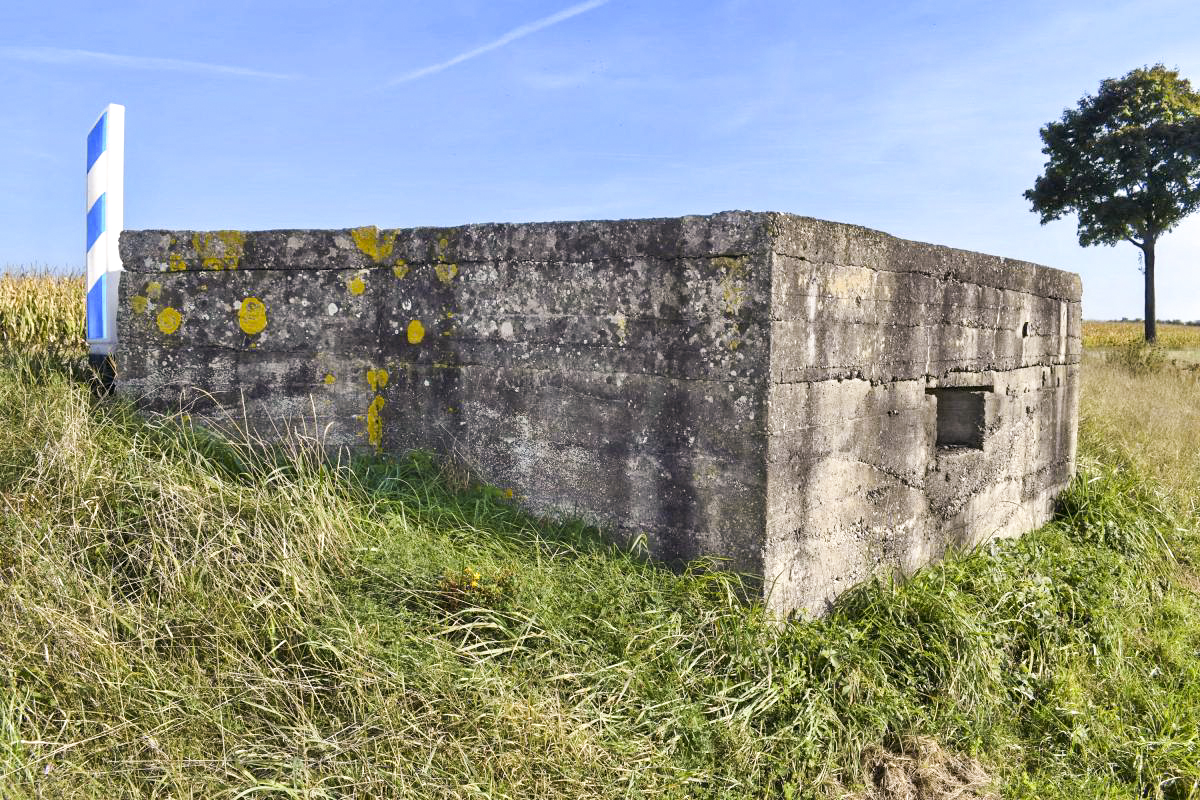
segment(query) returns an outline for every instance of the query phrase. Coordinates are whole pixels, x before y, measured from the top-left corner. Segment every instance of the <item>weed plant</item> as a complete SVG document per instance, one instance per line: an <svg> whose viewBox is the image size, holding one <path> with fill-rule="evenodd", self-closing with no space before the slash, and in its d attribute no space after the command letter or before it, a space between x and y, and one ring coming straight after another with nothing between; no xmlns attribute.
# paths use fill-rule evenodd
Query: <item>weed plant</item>
<svg viewBox="0 0 1200 800"><path fill-rule="evenodd" d="M778 624L737 577L698 564L678 576L608 544L583 524L532 519L500 490L475 484L420 453L401 460L330 460L316 442L298 439L270 449L231 429L218 436L175 418L139 415L118 400L100 400L69 372L9 354L0 367L0 725L0 798L739 797L967 797L1200 797L1200 598L1195 573L1195 465L1176 451L1141 454L1143 433L1115 437L1113 427L1146 425L1112 419L1099 395L1145 389L1152 375L1129 386L1098 385L1088 364L1079 472L1054 522L1028 535L957 555L902 582L878 580L853 589L824 620ZM889 788L889 769L904 760L922 766L906 787Z"/></svg>
<svg viewBox="0 0 1200 800"><path fill-rule="evenodd" d="M1136 377L1142 377L1161 372L1168 366L1167 351L1159 345L1133 340L1125 343L1113 349L1106 354L1106 361L1119 367Z"/></svg>

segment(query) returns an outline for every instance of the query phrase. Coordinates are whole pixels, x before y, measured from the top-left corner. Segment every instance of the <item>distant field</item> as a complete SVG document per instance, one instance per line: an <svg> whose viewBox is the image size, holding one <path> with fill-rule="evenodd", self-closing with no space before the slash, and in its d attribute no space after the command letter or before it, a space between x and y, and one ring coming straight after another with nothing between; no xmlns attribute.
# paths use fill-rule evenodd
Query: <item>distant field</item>
<svg viewBox="0 0 1200 800"><path fill-rule="evenodd" d="M1142 322L1083 321L1083 347L1088 348L1107 348L1118 347L1142 339L1144 330ZM1169 350L1200 350L1200 326L1159 323L1157 329L1159 346Z"/></svg>

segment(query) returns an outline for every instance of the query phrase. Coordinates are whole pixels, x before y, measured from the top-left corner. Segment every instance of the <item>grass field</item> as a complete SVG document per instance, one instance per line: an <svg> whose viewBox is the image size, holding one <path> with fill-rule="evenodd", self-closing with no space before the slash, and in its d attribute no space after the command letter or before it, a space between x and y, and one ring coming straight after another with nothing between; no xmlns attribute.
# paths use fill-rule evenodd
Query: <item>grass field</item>
<svg viewBox="0 0 1200 800"><path fill-rule="evenodd" d="M603 544L592 529L529 519L493 488L469 485L427 457L328 463L305 441L272 452L95 397L76 367L83 354L75 305L43 301L78 291L41 275L4 301L0 330L11 345L0 368L0 799L44 798L659 797L902 798L1200 798L1200 589L1196 516L1200 503L1200 394L1193 374L1156 361L1143 369L1089 352L1085 364L1079 473L1055 522L1018 540L999 542L926 569L901 585L878 581L850 592L826 620L779 627L744 600L737 578L696 568L674 576ZM30 331L77 331L47 355Z"/></svg>

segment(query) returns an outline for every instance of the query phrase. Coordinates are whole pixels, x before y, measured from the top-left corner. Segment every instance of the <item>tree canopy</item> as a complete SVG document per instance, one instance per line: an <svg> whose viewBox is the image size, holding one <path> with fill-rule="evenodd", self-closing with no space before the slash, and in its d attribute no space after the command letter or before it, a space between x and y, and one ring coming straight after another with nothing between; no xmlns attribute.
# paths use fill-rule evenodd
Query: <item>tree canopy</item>
<svg viewBox="0 0 1200 800"><path fill-rule="evenodd" d="M1085 95L1075 108L1067 109L1059 122L1051 122L1039 130L1048 159L1044 173L1024 195L1044 224L1073 212L1078 218L1078 236L1081 246L1128 241L1143 250L1146 279L1146 339L1154 341L1154 246L1158 238L1175 227L1183 218L1200 208L1200 95L1177 71L1158 65L1133 70L1119 79L1104 79L1097 95Z"/></svg>

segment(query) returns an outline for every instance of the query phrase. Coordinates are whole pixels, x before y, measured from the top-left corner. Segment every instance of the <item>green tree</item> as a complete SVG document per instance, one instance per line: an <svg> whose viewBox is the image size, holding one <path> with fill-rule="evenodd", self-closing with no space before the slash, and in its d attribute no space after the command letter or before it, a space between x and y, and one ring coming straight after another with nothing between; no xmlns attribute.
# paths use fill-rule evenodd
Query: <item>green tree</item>
<svg viewBox="0 0 1200 800"><path fill-rule="evenodd" d="M1061 121L1049 123L1039 131L1048 159L1044 173L1024 195L1044 224L1073 212L1078 216L1078 235L1081 246L1128 241L1142 250L1145 282L1145 340L1156 341L1154 278L1156 241L1200 206L1200 96L1178 72L1159 65L1134 70L1119 79L1104 79L1096 96L1085 95L1076 107L1064 111Z"/></svg>

